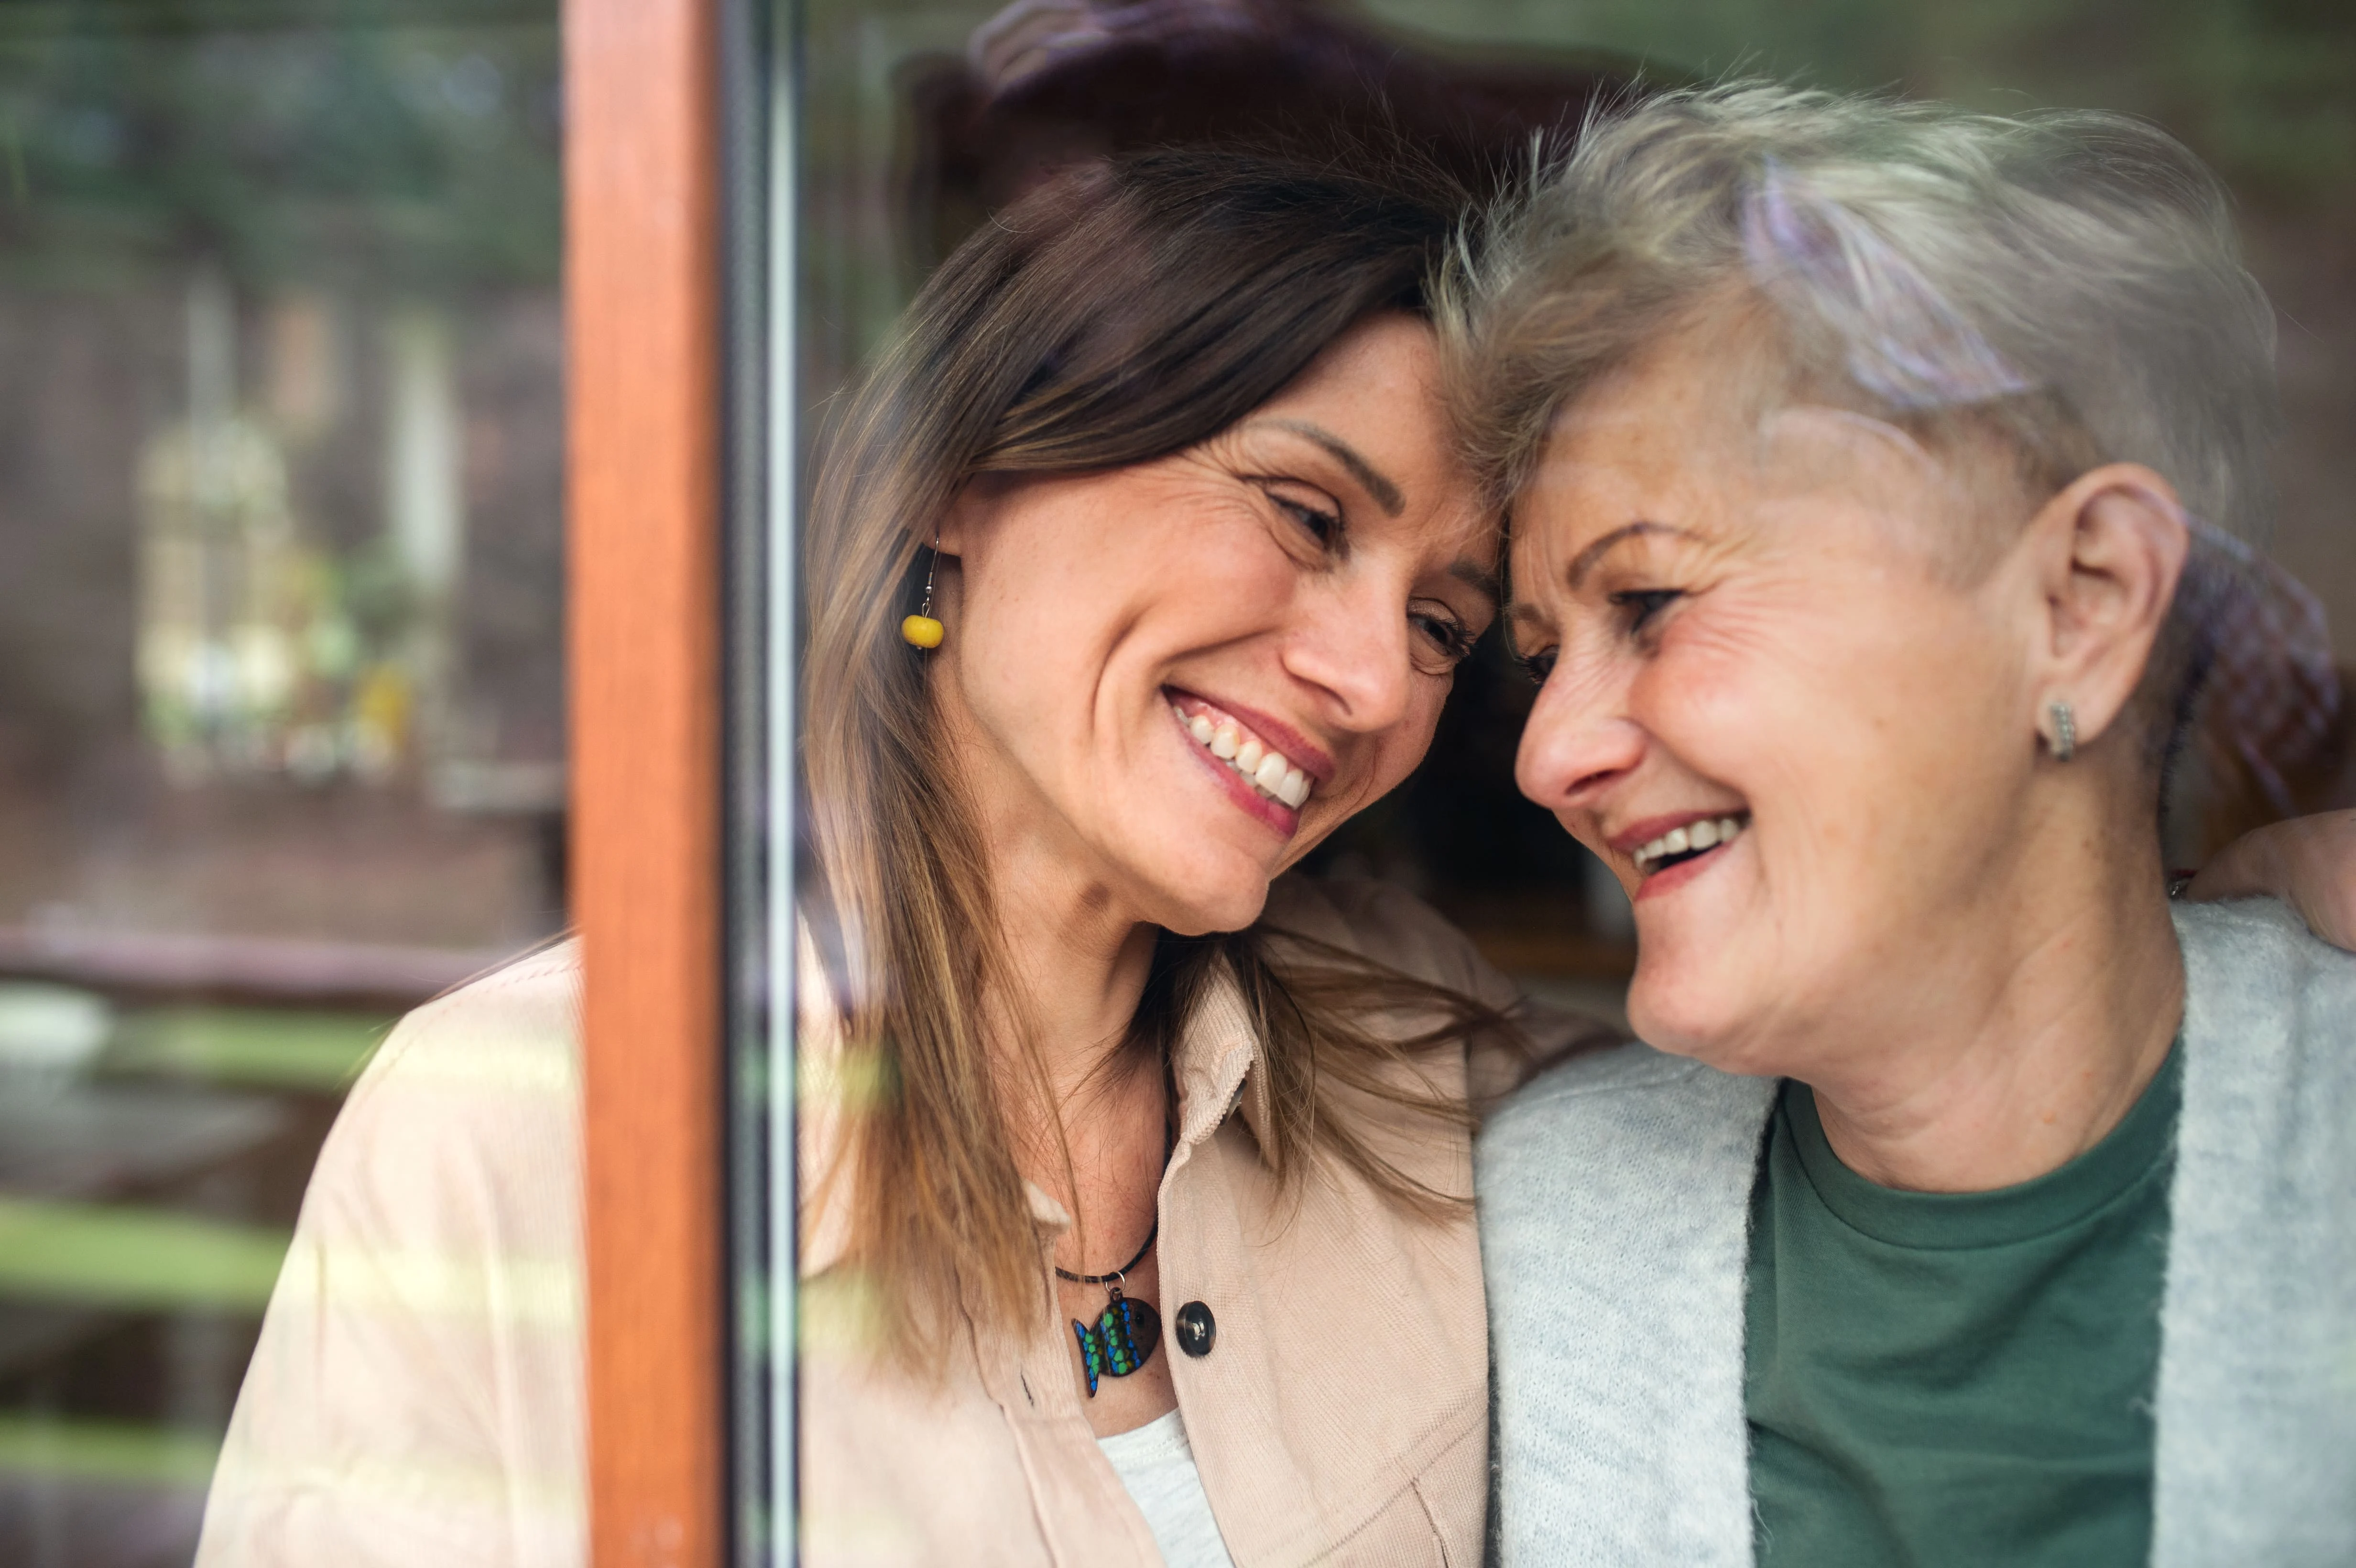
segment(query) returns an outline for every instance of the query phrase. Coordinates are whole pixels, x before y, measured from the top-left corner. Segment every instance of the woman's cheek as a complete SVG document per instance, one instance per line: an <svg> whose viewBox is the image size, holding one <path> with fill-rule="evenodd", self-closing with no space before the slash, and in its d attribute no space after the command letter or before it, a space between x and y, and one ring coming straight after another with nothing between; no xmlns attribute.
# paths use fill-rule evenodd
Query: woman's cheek
<svg viewBox="0 0 2356 1568"><path fill-rule="evenodd" d="M1634 698L1656 740L1673 748L1688 765L1697 765L1750 722L1758 707L1756 690L1763 667L1735 627L1708 614L1691 615L1665 636L1635 683Z"/></svg>
<svg viewBox="0 0 2356 1568"><path fill-rule="evenodd" d="M1372 764L1362 785L1355 793L1348 810L1353 814L1384 796L1406 779L1423 757L1431 739L1432 723L1419 716L1371 741Z"/></svg>
<svg viewBox="0 0 2356 1568"><path fill-rule="evenodd" d="M1419 700L1408 718L1385 733L1366 737L1360 742L1366 763L1356 773L1356 782L1344 791L1323 795L1332 813L1315 817L1315 830L1320 840L1354 815L1397 789L1424 759L1435 733L1445 689Z"/></svg>
<svg viewBox="0 0 2356 1568"><path fill-rule="evenodd" d="M1858 672L1827 638L1832 608L1795 586L1764 582L1724 587L1691 600L1688 611L1665 633L1656 663L1685 726L1712 748L1761 731L1778 750L1804 732L1811 714L1839 701L1836 688Z"/></svg>

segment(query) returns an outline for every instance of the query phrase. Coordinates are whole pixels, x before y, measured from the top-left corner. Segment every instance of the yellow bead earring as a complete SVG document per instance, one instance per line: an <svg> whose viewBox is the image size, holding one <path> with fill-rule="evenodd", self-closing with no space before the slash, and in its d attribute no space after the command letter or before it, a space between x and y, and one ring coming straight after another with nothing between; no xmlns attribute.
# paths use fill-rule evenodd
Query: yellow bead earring
<svg viewBox="0 0 2356 1568"><path fill-rule="evenodd" d="M905 617L901 624L901 635L907 644L921 650L938 648L944 638L945 629L942 623L931 615L935 571L939 555L937 539L928 564L922 604L918 613Z"/></svg>

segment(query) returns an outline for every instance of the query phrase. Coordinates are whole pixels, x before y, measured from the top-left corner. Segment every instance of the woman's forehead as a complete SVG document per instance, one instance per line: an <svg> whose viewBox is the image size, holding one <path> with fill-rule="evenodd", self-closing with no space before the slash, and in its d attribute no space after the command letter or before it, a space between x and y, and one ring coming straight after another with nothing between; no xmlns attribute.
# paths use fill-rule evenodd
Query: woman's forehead
<svg viewBox="0 0 2356 1568"><path fill-rule="evenodd" d="M1515 508L1514 553L1516 579L1550 571L1550 562L1573 560L1595 539L1633 522L1659 522L1644 538L1696 537L1730 544L1791 516L1783 504L1837 496L1847 507L1920 520L1928 504L1960 489L1956 477L1908 431L1869 413L1817 401L1765 401L1711 375L1707 361L1697 356L1657 359L1566 410Z"/></svg>
<svg viewBox="0 0 2356 1568"><path fill-rule="evenodd" d="M1263 405L1271 409L1302 401L1359 403L1373 409L1404 400L1411 402L1410 417L1428 419L1437 427L1440 417L1437 395L1440 371L1437 338L1429 325L1403 312L1384 311L1361 319L1325 347L1296 378Z"/></svg>

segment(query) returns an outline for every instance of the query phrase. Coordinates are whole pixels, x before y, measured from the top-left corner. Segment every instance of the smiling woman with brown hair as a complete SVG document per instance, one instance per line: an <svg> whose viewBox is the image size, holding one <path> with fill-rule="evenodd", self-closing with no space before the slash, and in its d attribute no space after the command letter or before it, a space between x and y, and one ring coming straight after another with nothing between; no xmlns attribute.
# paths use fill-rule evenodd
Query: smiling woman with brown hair
<svg viewBox="0 0 2356 1568"><path fill-rule="evenodd" d="M1332 828L1398 784L1423 755L1456 664L1494 615L1495 539L1446 443L1420 291L1455 214L1404 187L1234 156L1161 154L1083 171L1023 202L943 267L842 423L814 506L807 759L826 987L841 1012L811 1019L834 1104L813 1142L806 1275L820 1323L805 1361L805 1476L813 1552L853 1535L986 1562L1144 1547L1115 1470L1151 1477L1132 1488L1173 1560L1430 1562L1476 1549L1483 1505L1485 1353L1468 1211L1468 1100L1514 1073L1513 993L1447 927L1395 891L1274 880ZM1173 1513L1150 1499L1189 1440L1210 1509ZM936 649L917 652L896 631L911 611Z"/></svg>

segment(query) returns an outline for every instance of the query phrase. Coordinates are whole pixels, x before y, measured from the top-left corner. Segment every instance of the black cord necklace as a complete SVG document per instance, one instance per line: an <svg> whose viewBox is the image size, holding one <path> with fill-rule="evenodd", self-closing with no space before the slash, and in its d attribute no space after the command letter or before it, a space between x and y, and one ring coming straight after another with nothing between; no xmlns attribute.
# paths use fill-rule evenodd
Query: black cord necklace
<svg viewBox="0 0 2356 1568"><path fill-rule="evenodd" d="M1123 1293L1124 1275L1140 1265L1153 1247L1158 1232L1158 1217L1137 1254L1120 1268L1100 1275L1077 1275L1058 1267L1054 1270L1058 1278L1075 1284L1106 1286L1108 1294L1108 1304L1094 1325L1070 1320L1083 1358L1089 1397L1094 1398L1102 1376L1125 1377L1138 1371L1150 1358L1158 1345L1161 1332L1159 1315L1151 1304L1127 1297Z"/></svg>
<svg viewBox="0 0 2356 1568"><path fill-rule="evenodd" d="M1161 1335L1160 1315L1151 1304L1127 1297L1123 1293L1126 1273L1138 1267L1152 1250L1158 1234L1158 1214L1138 1253L1122 1267L1099 1275L1076 1275L1055 1265L1054 1272L1058 1278L1074 1284L1106 1286L1108 1302L1094 1325L1070 1319L1082 1356L1089 1398L1095 1398L1101 1377L1128 1377L1144 1365L1157 1348ZM1174 1143L1174 1126L1165 1124L1165 1168Z"/></svg>

